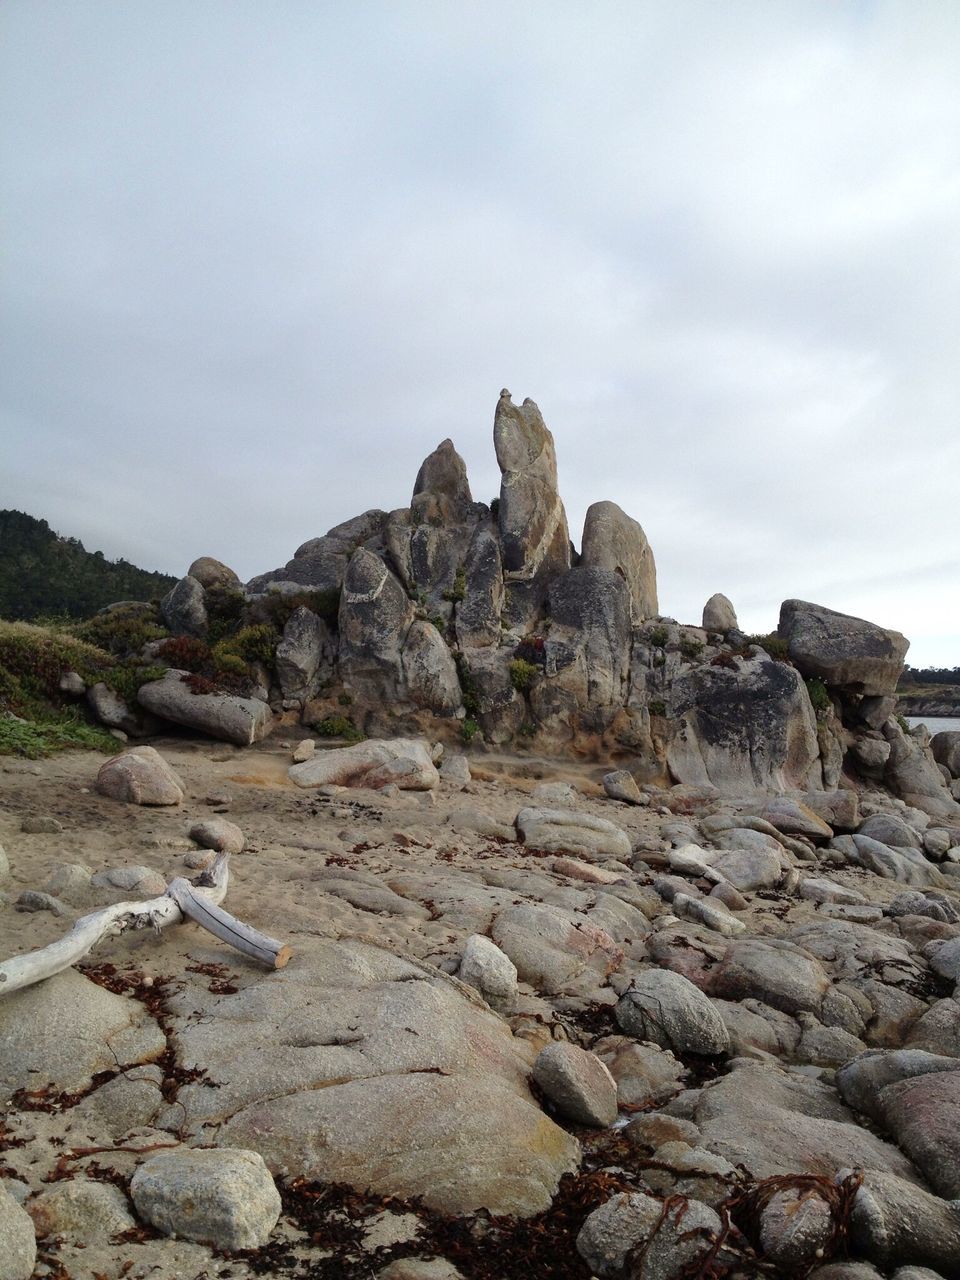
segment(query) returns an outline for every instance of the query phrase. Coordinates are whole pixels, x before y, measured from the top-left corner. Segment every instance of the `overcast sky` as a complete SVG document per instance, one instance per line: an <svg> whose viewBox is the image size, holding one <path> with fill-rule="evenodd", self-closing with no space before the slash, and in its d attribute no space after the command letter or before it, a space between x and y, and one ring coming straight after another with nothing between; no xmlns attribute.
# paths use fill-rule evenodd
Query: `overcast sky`
<svg viewBox="0 0 960 1280"><path fill-rule="evenodd" d="M537 401L557 443L561 489L576 544L589 503L610 498L643 524L657 559L662 612L697 623L705 599L718 589L731 597L748 632L774 628L782 599L800 596L904 631L914 665L960 665L960 2L586 0L570 3L373 0L4 0L0 8L0 451L0 506L20 508L109 555L181 575L198 554L221 557L245 578L284 563L300 543L362 510L406 505L422 457L449 435L466 460L475 498L488 501L499 492L491 420L501 386Z"/></svg>

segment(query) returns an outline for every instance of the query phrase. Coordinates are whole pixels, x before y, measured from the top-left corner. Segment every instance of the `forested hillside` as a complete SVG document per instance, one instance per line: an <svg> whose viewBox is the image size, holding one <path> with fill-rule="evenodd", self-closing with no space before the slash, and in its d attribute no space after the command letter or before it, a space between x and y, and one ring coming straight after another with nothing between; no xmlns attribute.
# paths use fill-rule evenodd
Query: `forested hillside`
<svg viewBox="0 0 960 1280"><path fill-rule="evenodd" d="M124 560L108 561L100 551L88 552L78 539L59 537L45 521L15 510L1 510L0 515L0 617L10 620L28 620L47 615L88 616L105 605L121 600L147 600L167 592L177 580L170 575L142 570Z"/></svg>

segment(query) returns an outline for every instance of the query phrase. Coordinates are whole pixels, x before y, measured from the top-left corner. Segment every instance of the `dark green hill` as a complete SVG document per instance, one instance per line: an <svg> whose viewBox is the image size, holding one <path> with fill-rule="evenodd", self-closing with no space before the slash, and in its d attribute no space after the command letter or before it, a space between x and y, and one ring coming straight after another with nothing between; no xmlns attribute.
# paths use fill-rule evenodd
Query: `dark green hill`
<svg viewBox="0 0 960 1280"><path fill-rule="evenodd" d="M59 537L45 521L15 510L0 510L0 617L10 620L30 620L41 616L63 615L79 618L88 616L104 606L122 600L147 600L166 593L177 582L173 576L140 569L124 560L108 561L100 551L88 552L78 539Z"/></svg>

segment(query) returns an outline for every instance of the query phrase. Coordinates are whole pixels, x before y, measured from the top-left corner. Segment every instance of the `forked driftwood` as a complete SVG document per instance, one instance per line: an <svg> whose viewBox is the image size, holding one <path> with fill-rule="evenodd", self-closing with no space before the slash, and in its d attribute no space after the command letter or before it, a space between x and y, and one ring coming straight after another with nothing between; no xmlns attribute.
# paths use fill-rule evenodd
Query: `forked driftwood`
<svg viewBox="0 0 960 1280"><path fill-rule="evenodd" d="M25 988L65 970L82 958L104 937L150 926L158 931L167 925L190 919L238 950L275 969L283 968L291 956L290 948L238 920L220 907L228 888L228 853L220 853L210 868L192 881L179 877L170 882L163 896L143 901L119 903L81 917L64 937L36 951L0 962L0 996Z"/></svg>

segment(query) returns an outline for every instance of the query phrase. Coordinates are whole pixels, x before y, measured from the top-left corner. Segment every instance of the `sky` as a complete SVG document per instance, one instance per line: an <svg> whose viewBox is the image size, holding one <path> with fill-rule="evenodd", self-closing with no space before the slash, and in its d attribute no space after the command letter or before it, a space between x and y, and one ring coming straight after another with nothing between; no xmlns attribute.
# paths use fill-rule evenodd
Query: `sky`
<svg viewBox="0 0 960 1280"><path fill-rule="evenodd" d="M222 558L245 579L285 563L301 543L363 510L407 505L421 460L448 435L466 460L474 498L489 502L500 490L491 429L500 387L537 401L557 444L560 486L576 545L589 504L611 499L642 524L656 555L662 613L696 623L710 594L725 592L748 633L775 629L781 600L798 596L899 629L912 639L911 664L960 666L960 5L954 0L628 0L481 0L5 0L0 7L0 506L24 510L109 556L180 575L199 554Z"/></svg>

